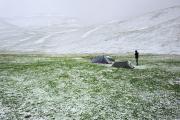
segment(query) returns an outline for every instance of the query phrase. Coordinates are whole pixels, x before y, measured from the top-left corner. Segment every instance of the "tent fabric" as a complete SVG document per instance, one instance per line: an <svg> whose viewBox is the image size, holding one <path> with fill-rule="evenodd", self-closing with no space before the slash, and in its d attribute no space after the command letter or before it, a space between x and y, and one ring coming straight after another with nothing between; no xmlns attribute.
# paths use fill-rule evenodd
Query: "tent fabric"
<svg viewBox="0 0 180 120"><path fill-rule="evenodd" d="M111 58L113 57L107 56L106 56L108 59L109 60L112 62L115 62L115 59Z"/></svg>
<svg viewBox="0 0 180 120"><path fill-rule="evenodd" d="M105 64L111 64L113 62L106 56L96 56L96 57L92 59L92 63L96 63Z"/></svg>
<svg viewBox="0 0 180 120"><path fill-rule="evenodd" d="M116 62L111 66L113 67L120 68L124 68L133 69L134 67L131 63L130 61L126 61L122 62Z"/></svg>

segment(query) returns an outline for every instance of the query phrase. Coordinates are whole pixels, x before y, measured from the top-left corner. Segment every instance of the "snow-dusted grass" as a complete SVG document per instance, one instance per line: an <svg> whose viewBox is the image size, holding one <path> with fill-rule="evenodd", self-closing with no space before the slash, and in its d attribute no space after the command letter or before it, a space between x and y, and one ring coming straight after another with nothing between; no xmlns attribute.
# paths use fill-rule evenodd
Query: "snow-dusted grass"
<svg viewBox="0 0 180 120"><path fill-rule="evenodd" d="M108 120L113 119L180 119L179 112L180 114L180 88L179 84L180 72L180 56L167 56L147 55L141 56L140 63L140 67L133 70L125 69L117 69L105 65L93 64L88 61L91 56L56 57L32 55L0 55L0 119L7 120L7 119L18 120L24 119L39 120L45 119L70 120L91 120L95 119L99 120L104 119ZM129 60L134 61L133 57L129 56L113 56L118 60ZM176 70L172 70L175 66Z"/></svg>

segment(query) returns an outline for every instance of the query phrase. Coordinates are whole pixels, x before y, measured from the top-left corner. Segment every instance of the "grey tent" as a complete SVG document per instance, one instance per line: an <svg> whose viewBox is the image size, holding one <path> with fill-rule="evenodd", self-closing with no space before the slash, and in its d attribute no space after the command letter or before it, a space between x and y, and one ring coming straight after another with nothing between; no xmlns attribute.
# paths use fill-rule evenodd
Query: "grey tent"
<svg viewBox="0 0 180 120"><path fill-rule="evenodd" d="M107 64L111 64L112 62L108 57L103 55L104 56L96 56L96 57L92 59L92 63L96 63Z"/></svg>
<svg viewBox="0 0 180 120"><path fill-rule="evenodd" d="M130 61L125 61L123 62L116 62L111 66L118 68L124 68L133 69L134 67L131 63Z"/></svg>

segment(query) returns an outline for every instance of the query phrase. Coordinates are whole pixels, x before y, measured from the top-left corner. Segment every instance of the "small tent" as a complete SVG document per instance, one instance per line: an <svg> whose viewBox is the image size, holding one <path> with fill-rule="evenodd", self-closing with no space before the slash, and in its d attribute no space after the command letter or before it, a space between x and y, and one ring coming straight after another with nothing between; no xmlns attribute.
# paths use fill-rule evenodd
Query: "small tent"
<svg viewBox="0 0 180 120"><path fill-rule="evenodd" d="M116 62L111 66L113 67L120 68L124 68L133 69L134 67L131 63L130 61L126 61L122 62Z"/></svg>
<svg viewBox="0 0 180 120"><path fill-rule="evenodd" d="M109 58L109 57L102 55L104 56L97 56L91 60L93 64L94 63L107 64L111 64L112 62Z"/></svg>

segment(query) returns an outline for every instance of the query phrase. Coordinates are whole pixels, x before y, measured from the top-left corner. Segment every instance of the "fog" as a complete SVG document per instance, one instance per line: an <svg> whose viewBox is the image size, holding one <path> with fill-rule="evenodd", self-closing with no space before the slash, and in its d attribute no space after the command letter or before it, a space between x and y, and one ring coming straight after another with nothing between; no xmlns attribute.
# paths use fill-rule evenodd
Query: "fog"
<svg viewBox="0 0 180 120"><path fill-rule="evenodd" d="M137 16L148 12L173 6L180 5L180 0L0 0L0 17L20 17L48 15L57 16L62 16L73 17L77 19L83 23L88 24L102 23L102 22L114 20L122 20Z"/></svg>

